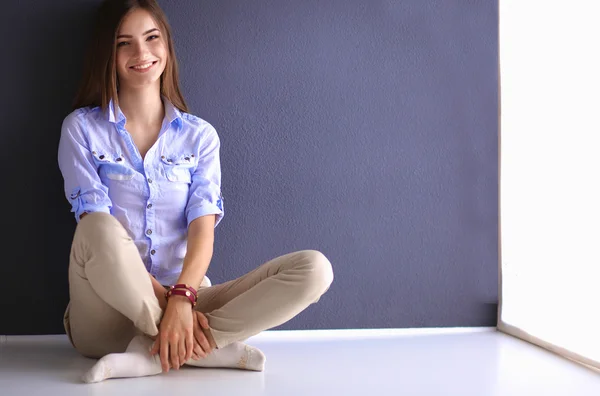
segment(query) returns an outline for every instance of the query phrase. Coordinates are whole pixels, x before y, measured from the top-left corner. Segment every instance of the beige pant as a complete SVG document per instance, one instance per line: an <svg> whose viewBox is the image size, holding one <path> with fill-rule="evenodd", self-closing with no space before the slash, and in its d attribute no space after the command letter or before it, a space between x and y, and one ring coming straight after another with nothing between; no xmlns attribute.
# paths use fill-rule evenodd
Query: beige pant
<svg viewBox="0 0 600 396"><path fill-rule="evenodd" d="M70 301L64 316L65 329L73 346L85 357L99 358L109 353L124 352L131 339L141 332L151 336L158 335L158 327L163 313L155 296L149 276L136 247L127 232L114 216L104 213L91 213L84 217L77 226L72 245L69 268ZM323 254L312 250L304 250L284 255L269 261L242 277L222 284L199 288L197 310L205 313L217 346L221 348L233 342L244 340L265 330L283 324L317 301L329 289L333 276L331 264Z"/></svg>

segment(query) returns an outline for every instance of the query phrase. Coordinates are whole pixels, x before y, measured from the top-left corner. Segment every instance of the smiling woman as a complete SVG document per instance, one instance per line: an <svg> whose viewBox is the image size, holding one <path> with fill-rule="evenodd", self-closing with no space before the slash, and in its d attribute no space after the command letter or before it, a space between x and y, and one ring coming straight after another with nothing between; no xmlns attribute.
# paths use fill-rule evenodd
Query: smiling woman
<svg viewBox="0 0 600 396"><path fill-rule="evenodd" d="M64 316L65 329L73 346L83 355L101 359L83 376L84 382L97 382L108 378L149 376L187 365L202 367L223 367L263 371L266 357L261 351L241 342L262 331L283 324L320 299L333 281L332 265L322 253L312 250L294 252L273 259L235 280L212 286L205 276L213 254L214 230L224 216L221 188L220 139L214 127L202 119L189 113L179 87L178 68L169 24L155 0L106 0L101 5L74 110L64 119L58 151L59 166L64 179L64 191L78 223L72 245L69 267L70 301Z"/></svg>
<svg viewBox="0 0 600 396"><path fill-rule="evenodd" d="M128 79L127 67L143 66L141 61L153 61L153 75L146 77L146 82L160 78L161 93L181 111L189 111L179 87L179 72L170 25L166 17L158 5L153 1L140 1L138 7L130 1L108 1L103 3L98 11L95 23L96 29L84 63L84 77L74 103L75 109L90 105L99 106L106 110L111 99L119 106L118 90L121 79ZM106 52L105 48L113 48ZM155 67L160 60L159 67Z"/></svg>
<svg viewBox="0 0 600 396"><path fill-rule="evenodd" d="M130 86L138 86L151 83L157 79L163 73L168 57L167 46L162 37L158 28L153 27L138 36L120 33L117 37L116 64L120 82L126 82ZM154 24L154 22L149 13L144 10L136 10L127 18L126 23L121 25L120 31L141 31Z"/></svg>

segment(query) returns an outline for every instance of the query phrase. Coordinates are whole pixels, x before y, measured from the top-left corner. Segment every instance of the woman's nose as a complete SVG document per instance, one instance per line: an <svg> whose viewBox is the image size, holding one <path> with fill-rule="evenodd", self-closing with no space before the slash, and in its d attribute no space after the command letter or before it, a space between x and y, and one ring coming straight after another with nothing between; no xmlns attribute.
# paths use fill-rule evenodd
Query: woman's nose
<svg viewBox="0 0 600 396"><path fill-rule="evenodd" d="M140 59L145 59L145 57L148 53L149 52L147 46L144 44L139 44L135 46L134 53L135 56Z"/></svg>

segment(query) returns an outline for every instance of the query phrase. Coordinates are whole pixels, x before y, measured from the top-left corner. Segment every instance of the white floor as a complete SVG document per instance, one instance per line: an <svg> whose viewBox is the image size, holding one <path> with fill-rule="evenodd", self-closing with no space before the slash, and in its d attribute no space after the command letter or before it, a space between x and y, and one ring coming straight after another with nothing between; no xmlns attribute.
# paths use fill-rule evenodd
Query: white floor
<svg viewBox="0 0 600 396"><path fill-rule="evenodd" d="M204 369L187 367L164 375L132 379L115 379L91 385L81 384L78 377L96 361L79 356L64 336L0 336L0 396L25 395L129 395L227 395L275 395L280 396L311 395L385 395L504 396L537 395L600 396L600 374L580 366L537 347L490 329L447 329L443 330L417 330L282 332L266 332L247 341L263 350L268 358L264 373L247 372L229 369Z"/></svg>

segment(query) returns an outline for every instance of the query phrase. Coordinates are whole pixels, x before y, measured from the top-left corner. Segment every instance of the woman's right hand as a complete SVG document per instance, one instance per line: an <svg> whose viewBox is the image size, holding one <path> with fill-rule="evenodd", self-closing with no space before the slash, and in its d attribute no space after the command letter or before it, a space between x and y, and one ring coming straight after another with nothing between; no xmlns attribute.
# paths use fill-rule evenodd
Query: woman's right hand
<svg viewBox="0 0 600 396"><path fill-rule="evenodd" d="M194 337L193 360L199 360L206 357L212 350L208 340L202 329L209 330L209 325L208 320L204 314L198 311L193 311L194 315L194 330L193 328Z"/></svg>

